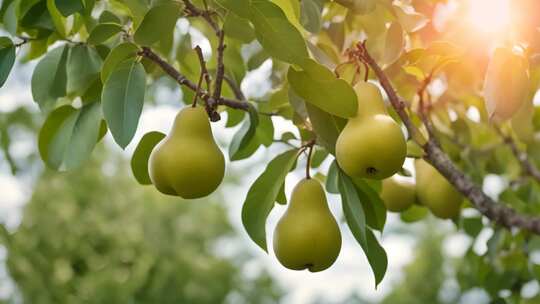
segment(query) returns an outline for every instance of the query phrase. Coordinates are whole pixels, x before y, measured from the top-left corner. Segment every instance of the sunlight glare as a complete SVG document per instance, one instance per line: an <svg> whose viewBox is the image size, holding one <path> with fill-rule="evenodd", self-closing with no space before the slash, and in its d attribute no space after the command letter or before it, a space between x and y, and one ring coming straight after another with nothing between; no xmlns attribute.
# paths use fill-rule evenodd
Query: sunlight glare
<svg viewBox="0 0 540 304"><path fill-rule="evenodd" d="M468 12L468 18L473 27L482 32L487 34L504 33L510 25L510 0L467 0L469 3Z"/></svg>

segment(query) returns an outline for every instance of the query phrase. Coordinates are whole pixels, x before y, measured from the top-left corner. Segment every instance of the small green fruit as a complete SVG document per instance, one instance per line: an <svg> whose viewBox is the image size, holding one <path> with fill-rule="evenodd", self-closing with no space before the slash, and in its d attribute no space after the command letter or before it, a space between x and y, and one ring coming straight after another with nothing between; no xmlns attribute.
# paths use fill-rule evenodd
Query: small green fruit
<svg viewBox="0 0 540 304"><path fill-rule="evenodd" d="M277 258L283 266L293 270L300 270L307 269L312 272L318 272L326 269L334 263L340 252L342 240L338 225L328 206L324 190L319 182L314 179L304 179L297 185L293 191L289 207L278 223L274 232L273 247Z"/></svg>
<svg viewBox="0 0 540 304"><path fill-rule="evenodd" d="M356 90L358 96L359 108L357 116L350 119L338 138L336 145L336 158L339 165L349 176L376 179L383 179L391 176L400 170L404 162L407 151L406 141L399 125L387 114L383 99L378 87L370 83L362 82L357 85Z"/></svg>
<svg viewBox="0 0 540 304"><path fill-rule="evenodd" d="M459 216L463 199L462 195L433 167L425 161L420 159L415 160L416 182L416 186L418 198L421 204L425 206L436 216L443 219L451 219Z"/></svg>
<svg viewBox="0 0 540 304"><path fill-rule="evenodd" d="M395 212L400 212L404 211L413 205L416 201L416 188L414 184L410 182L399 180L395 178L389 178L382 181L382 190L380 196L384 203L388 211Z"/></svg>
<svg viewBox="0 0 540 304"><path fill-rule="evenodd" d="M165 194L179 196L186 199L192 199L206 196L213 192L223 180L225 167L224 157L214 140L209 121L203 107L187 107L180 111L176 117L170 134L161 141L153 150L149 159L149 172L152 183L161 192Z"/></svg>

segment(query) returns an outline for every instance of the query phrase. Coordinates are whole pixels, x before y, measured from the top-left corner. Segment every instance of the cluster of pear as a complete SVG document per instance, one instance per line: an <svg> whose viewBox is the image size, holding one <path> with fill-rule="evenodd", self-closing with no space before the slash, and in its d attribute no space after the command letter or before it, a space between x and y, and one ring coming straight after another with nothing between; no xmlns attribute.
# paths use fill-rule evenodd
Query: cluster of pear
<svg viewBox="0 0 540 304"><path fill-rule="evenodd" d="M385 179L382 184L382 190L380 195L387 209L392 212L403 212L415 204L423 205L429 209L433 215L442 219L452 219L459 216L463 199L462 195L432 166L424 160L418 159L415 161L416 183L396 179L396 177Z"/></svg>
<svg viewBox="0 0 540 304"><path fill-rule="evenodd" d="M178 113L170 132L153 150L149 159L149 175L154 186L162 193L189 199L201 198L214 192L223 180L225 168L225 160L223 154L215 142L207 115L203 107L186 107Z"/></svg>

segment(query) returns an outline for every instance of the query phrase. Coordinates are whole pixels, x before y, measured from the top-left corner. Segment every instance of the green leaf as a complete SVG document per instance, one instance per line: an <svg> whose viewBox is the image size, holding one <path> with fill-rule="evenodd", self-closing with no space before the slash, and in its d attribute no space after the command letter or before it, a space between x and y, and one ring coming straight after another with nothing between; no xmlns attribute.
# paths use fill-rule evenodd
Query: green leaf
<svg viewBox="0 0 540 304"><path fill-rule="evenodd" d="M354 12L355 13L364 15L369 13L375 10L377 2L376 0L336 0L336 2L348 8Z"/></svg>
<svg viewBox="0 0 540 304"><path fill-rule="evenodd" d="M6 81L15 62L16 54L16 48L10 39L6 37L0 37L0 89L4 85Z"/></svg>
<svg viewBox="0 0 540 304"><path fill-rule="evenodd" d="M301 64L308 55L306 44L301 34L289 21L281 9L276 5L266 0L253 0L250 7L251 16L250 19L255 28L256 36L263 48L275 58L290 63Z"/></svg>
<svg viewBox="0 0 540 304"><path fill-rule="evenodd" d="M241 127L234 136L229 147L229 156L232 161L239 159L239 151L244 148L250 143L251 139L255 136L257 127L259 124L259 117L255 109L249 106L249 119L245 120Z"/></svg>
<svg viewBox="0 0 540 304"><path fill-rule="evenodd" d="M55 0L56 7L57 7L61 14L65 17L67 17L73 14L81 11L84 7L82 1L83 0Z"/></svg>
<svg viewBox="0 0 540 304"><path fill-rule="evenodd" d="M244 18L250 18L250 0L216 0L217 3L228 10L232 12L238 16Z"/></svg>
<svg viewBox="0 0 540 304"><path fill-rule="evenodd" d="M339 186L339 173L337 163L335 160L330 166L327 175L325 187L326 187L326 191L333 194L338 194L340 193Z"/></svg>
<svg viewBox="0 0 540 304"><path fill-rule="evenodd" d="M268 215L273 208L279 194L280 190L283 186L288 173L293 167L296 161L298 150L294 149L279 155L270 162L263 173L259 176L249 189L247 196L242 209L242 222L250 238L261 248L267 252L266 231L265 226Z"/></svg>
<svg viewBox="0 0 540 304"><path fill-rule="evenodd" d="M378 284L382 281L385 275L387 268L388 264L388 260L386 252L382 246L381 246L371 230L367 228L366 232L367 240L367 248L363 248L363 250L366 255L375 277L375 288L377 288Z"/></svg>
<svg viewBox="0 0 540 304"><path fill-rule="evenodd" d="M271 117L267 116L259 116L258 119L259 122L256 128L255 133L248 142L237 150L237 151L231 159L233 161L245 159L249 157L258 150L261 145L269 146L273 143L274 129Z"/></svg>
<svg viewBox="0 0 540 304"><path fill-rule="evenodd" d="M31 83L33 99L39 104L42 109L53 105L57 98L66 96L67 78L66 64L70 47L64 45L53 50L47 53L43 59L38 63L33 73Z"/></svg>
<svg viewBox="0 0 540 304"><path fill-rule="evenodd" d="M128 60L118 65L107 80L104 85L102 96L103 112L112 134L116 142L124 149L131 141L136 131L142 110L145 95L146 75L144 68L141 63L134 60Z"/></svg>
<svg viewBox="0 0 540 304"><path fill-rule="evenodd" d="M100 44L106 41L118 33L122 31L122 27L120 24L112 23L101 23L92 29L86 43L97 45L95 44Z"/></svg>
<svg viewBox="0 0 540 304"><path fill-rule="evenodd" d="M173 31L181 12L181 8L180 3L172 2L170 3L162 4L154 7L147 12L143 20L135 32L134 37L135 42L141 45L149 46L161 40L167 39L171 32Z"/></svg>
<svg viewBox="0 0 540 304"><path fill-rule="evenodd" d="M118 64L127 59L135 57L139 49L134 43L127 42L117 46L113 48L104 61L103 66L101 72L101 79L104 84L112 72Z"/></svg>
<svg viewBox="0 0 540 304"><path fill-rule="evenodd" d="M317 134L318 142L326 148L330 153L334 154L336 142L339 135L345 126L347 122L345 119L332 115L322 110L315 106L306 103L306 107L310 121L315 132Z"/></svg>
<svg viewBox="0 0 540 304"><path fill-rule="evenodd" d="M70 170L78 167L89 157L99 138L101 121L102 116L99 103L92 103L78 110L69 105L63 106L51 112L40 131L38 143L40 155L46 164L51 168L57 170Z"/></svg>
<svg viewBox="0 0 540 304"><path fill-rule="evenodd" d="M79 95L84 94L99 76L102 65L102 60L97 51L92 47L84 45L76 45L71 49L68 61L67 68L68 81L67 82L67 93L75 93Z"/></svg>
<svg viewBox="0 0 540 304"><path fill-rule="evenodd" d="M131 160L131 168L134 176L139 183L143 185L147 185L152 184L149 174L148 169L148 160L153 149L166 135L160 132L156 131L151 131L153 132L146 133L141 139L135 150Z"/></svg>
<svg viewBox="0 0 540 304"><path fill-rule="evenodd" d="M383 62L388 65L394 63L400 56L403 50L405 42L404 37L403 30L401 26L398 22L393 22L388 29L386 34L386 38L385 49L383 57Z"/></svg>
<svg viewBox="0 0 540 304"><path fill-rule="evenodd" d="M66 37L66 28L65 24L66 20L57 8L54 2L56 0L47 0L47 8L51 16L52 20L53 23L56 29L56 31L60 37Z"/></svg>
<svg viewBox="0 0 540 304"><path fill-rule="evenodd" d="M330 70L311 59L304 59L302 66L304 71L297 71L291 66L288 72L288 81L295 92L307 102L329 113L341 117L346 118L355 117L358 107L356 94L352 87L345 81L337 78Z"/></svg>
<svg viewBox="0 0 540 304"><path fill-rule="evenodd" d="M358 241L367 253L366 249L368 249L366 233L367 228L366 223L366 216L361 203L355 186L351 178L348 176L336 165L338 173L338 186L340 194L341 194L343 211L348 225L357 241Z"/></svg>
<svg viewBox="0 0 540 304"><path fill-rule="evenodd" d="M249 21L243 18L238 17L235 13L228 13L225 19L224 26L224 31L227 36L238 40L244 43L249 43L255 39L255 34L254 30Z"/></svg>
<svg viewBox="0 0 540 304"><path fill-rule="evenodd" d="M381 199L378 193L367 183L364 180L356 178L353 181L356 187L358 196L365 212L366 216L367 225L374 229L382 232L384 228L386 221L387 211L384 204Z"/></svg>
<svg viewBox="0 0 540 304"><path fill-rule="evenodd" d="M322 8L316 0L302 0L301 3L301 16L300 20L303 27L307 30L312 33L317 33L320 31L322 24L322 20L321 16Z"/></svg>
<svg viewBox="0 0 540 304"><path fill-rule="evenodd" d="M394 13L398 19L399 22L403 28L407 32L413 32L417 31L425 26L429 21L425 16L417 12L406 9L401 3L393 3L393 9Z"/></svg>

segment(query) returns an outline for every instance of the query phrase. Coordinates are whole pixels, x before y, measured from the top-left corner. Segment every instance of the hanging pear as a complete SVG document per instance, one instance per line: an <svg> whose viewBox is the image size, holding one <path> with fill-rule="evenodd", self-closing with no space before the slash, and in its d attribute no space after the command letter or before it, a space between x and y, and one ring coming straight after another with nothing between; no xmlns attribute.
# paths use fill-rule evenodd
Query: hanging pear
<svg viewBox="0 0 540 304"><path fill-rule="evenodd" d="M165 194L179 196L186 199L200 198L206 196L215 191L224 178L225 158L214 140L208 118L203 107L186 107L178 113L170 132L153 150L149 159L149 172L152 183L161 192Z"/></svg>
<svg viewBox="0 0 540 304"><path fill-rule="evenodd" d="M387 210L393 212L400 212L404 211L413 205L416 201L416 189L415 184L404 180L399 180L394 177L386 179L382 181L382 190L380 196Z"/></svg>
<svg viewBox="0 0 540 304"><path fill-rule="evenodd" d="M361 82L356 86L359 108L357 116L350 119L338 138L336 145L336 158L339 165L349 176L376 179L383 179L391 176L400 170L404 162L407 151L406 142L400 127L387 113L381 93L376 85L365 82Z"/></svg>
<svg viewBox="0 0 540 304"><path fill-rule="evenodd" d="M425 206L437 217L444 219L451 219L459 216L463 199L462 195L433 167L425 161L420 159L415 160L416 182L416 186L418 198L420 203Z"/></svg>
<svg viewBox="0 0 540 304"><path fill-rule="evenodd" d="M314 179L304 179L294 188L288 209L278 223L274 232L273 247L277 258L283 266L293 270L300 270L307 269L311 272L318 272L326 269L334 263L340 252L342 240L338 225L328 206L325 193L320 183Z"/></svg>

